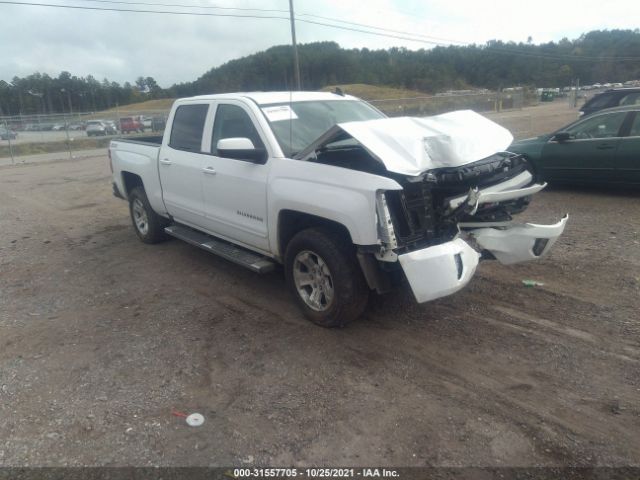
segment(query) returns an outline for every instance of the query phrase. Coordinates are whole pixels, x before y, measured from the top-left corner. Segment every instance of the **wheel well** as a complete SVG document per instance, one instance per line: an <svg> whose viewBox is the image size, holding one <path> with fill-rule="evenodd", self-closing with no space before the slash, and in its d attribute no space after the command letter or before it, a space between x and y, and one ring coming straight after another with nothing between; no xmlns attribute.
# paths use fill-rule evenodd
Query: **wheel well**
<svg viewBox="0 0 640 480"><path fill-rule="evenodd" d="M321 226L326 228L343 236L351 242L352 242L350 234L347 228L343 225L337 222L313 215L301 212L289 210L284 210L279 213L278 224L278 243L280 256L284 258L284 253L289 242L297 233L308 228Z"/></svg>
<svg viewBox="0 0 640 480"><path fill-rule="evenodd" d="M127 197L132 189L136 187L144 187L141 177L139 175L128 172L122 172L122 175L125 189L125 193Z"/></svg>

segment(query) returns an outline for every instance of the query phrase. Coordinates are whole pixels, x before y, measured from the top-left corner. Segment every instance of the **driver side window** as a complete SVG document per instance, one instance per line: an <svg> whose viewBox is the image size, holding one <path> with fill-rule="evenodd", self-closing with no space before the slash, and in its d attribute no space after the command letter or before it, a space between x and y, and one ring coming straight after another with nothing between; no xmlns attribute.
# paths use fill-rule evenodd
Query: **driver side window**
<svg viewBox="0 0 640 480"><path fill-rule="evenodd" d="M628 112L617 112L615 113L597 115L567 129L568 132L572 134L574 139L609 138L619 136L619 131Z"/></svg>
<svg viewBox="0 0 640 480"><path fill-rule="evenodd" d="M260 148L264 149L264 145L249 115L239 106L228 104L220 104L217 108L213 126L211 150L214 155L218 156L217 145L219 140L229 138L238 138L236 137L248 138L253 144L255 148Z"/></svg>

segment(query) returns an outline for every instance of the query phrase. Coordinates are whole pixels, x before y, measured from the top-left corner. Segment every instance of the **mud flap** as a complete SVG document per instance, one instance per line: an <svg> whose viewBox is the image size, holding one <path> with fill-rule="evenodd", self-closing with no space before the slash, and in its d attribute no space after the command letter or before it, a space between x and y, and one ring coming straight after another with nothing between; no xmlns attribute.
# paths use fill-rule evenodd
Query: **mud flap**
<svg viewBox="0 0 640 480"><path fill-rule="evenodd" d="M511 224L466 230L467 234L483 250L489 251L500 263L509 265L542 257L547 253L562 233L569 218L568 213L557 223L552 225L522 224Z"/></svg>

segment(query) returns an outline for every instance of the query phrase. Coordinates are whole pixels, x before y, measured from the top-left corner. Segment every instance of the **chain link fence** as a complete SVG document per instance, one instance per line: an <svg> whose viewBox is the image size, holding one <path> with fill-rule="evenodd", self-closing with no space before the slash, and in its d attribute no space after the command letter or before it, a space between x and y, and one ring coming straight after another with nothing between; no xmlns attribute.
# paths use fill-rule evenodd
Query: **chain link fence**
<svg viewBox="0 0 640 480"><path fill-rule="evenodd" d="M153 111L84 113L45 115L25 115L6 117L0 117L0 165L81 157L104 154L110 140L115 137L124 136L134 136L161 135L164 130L169 110Z"/></svg>
<svg viewBox="0 0 640 480"><path fill-rule="evenodd" d="M0 165L104 155L110 140L115 137L140 137L163 134L169 110L156 110L136 111L123 108L99 113L80 113L53 115L24 115L0 118ZM455 110L470 109L479 112L510 130L517 139L549 132L577 119L577 110L572 99L557 98L554 102L539 102L537 95L517 90L510 92L464 92L402 98L375 99L368 101L389 116L428 116Z"/></svg>
<svg viewBox="0 0 640 480"><path fill-rule="evenodd" d="M466 92L458 93L454 92L434 95L403 98L371 100L368 101L389 116L423 116L434 115L454 110L469 109L480 113L489 112L498 112L506 110L518 110L529 104L524 91L517 91L513 92Z"/></svg>

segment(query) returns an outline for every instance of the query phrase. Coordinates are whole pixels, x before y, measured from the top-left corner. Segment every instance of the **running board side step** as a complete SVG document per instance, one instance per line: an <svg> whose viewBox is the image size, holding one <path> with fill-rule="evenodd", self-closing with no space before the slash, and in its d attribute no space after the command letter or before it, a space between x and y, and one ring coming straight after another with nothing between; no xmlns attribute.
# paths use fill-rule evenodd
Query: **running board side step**
<svg viewBox="0 0 640 480"><path fill-rule="evenodd" d="M184 241L239 265L243 266L257 273L267 273L275 269L276 263L269 258L233 244L213 237L181 225L172 225L165 228L165 232L169 235Z"/></svg>

